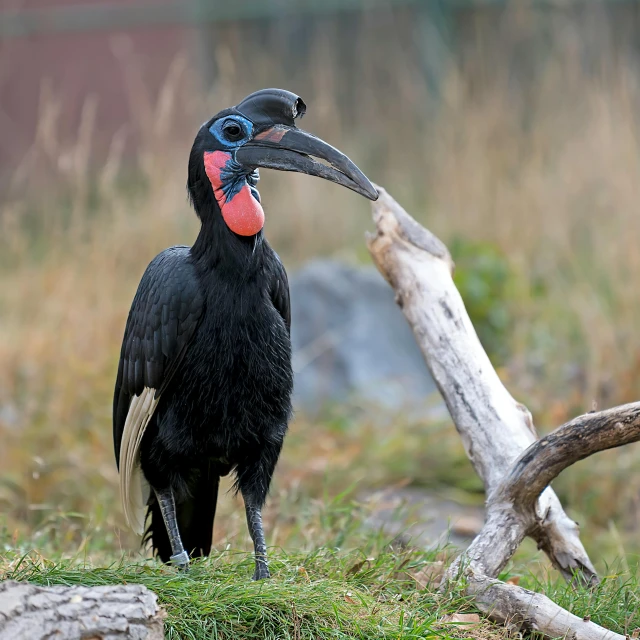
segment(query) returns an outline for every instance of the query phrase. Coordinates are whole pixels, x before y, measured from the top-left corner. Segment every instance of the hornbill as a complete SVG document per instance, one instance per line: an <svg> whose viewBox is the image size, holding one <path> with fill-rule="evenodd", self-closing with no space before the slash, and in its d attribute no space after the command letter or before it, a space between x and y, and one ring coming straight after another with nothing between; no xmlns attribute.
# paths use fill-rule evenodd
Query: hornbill
<svg viewBox="0 0 640 640"><path fill-rule="evenodd" d="M255 545L255 580L269 577L261 513L290 419L293 377L291 361L289 289L285 268L263 235L264 213L256 187L259 167L300 172L325 178L375 201L378 193L366 177L342 152L296 127L295 122L307 109L301 98L285 90L267 89L252 93L235 107L223 110L200 127L191 150L188 167L188 195L202 226L193 247L175 246L160 253L146 268L128 315L120 357L113 404L113 435L124 513L131 528L146 537L161 560L186 568L190 557L205 556L210 552L220 477L235 471L235 487L243 495L249 532Z"/></svg>

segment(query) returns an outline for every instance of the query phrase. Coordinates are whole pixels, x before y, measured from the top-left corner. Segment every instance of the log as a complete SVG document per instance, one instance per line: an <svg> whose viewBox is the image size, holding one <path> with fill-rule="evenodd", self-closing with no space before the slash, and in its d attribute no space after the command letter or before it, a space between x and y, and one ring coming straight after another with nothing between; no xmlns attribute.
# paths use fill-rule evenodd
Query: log
<svg viewBox="0 0 640 640"><path fill-rule="evenodd" d="M70 640L162 640L164 636L163 624L164 612L159 608L155 594L142 585L124 585L91 587L77 586L57 586L45 587L13 581L0 582L0 640L48 640L55 638Z"/></svg>
<svg viewBox="0 0 640 640"><path fill-rule="evenodd" d="M396 292L396 299L411 327L429 368L461 437L467 454L484 484L487 496L497 487L518 457L537 437L530 411L512 397L500 380L478 338L452 277L454 265L448 249L438 238L414 220L384 189L377 186L380 196L372 205L376 233L367 235L367 244L374 263ZM538 527L531 535L566 579L571 580L577 576L580 582L597 583L597 574L580 540L578 525L567 516L553 490L549 488L544 491L537 503Z"/></svg>
<svg viewBox="0 0 640 640"><path fill-rule="evenodd" d="M564 468L599 451L640 441L640 402L578 417L538 441L529 410L513 399L499 379L479 341L452 278L453 262L444 244L412 218L379 186L380 199L372 205L376 233L367 235L367 243L375 264L396 292L396 296L450 412L472 464L484 482L487 499L486 523L468 548L448 569L443 587L462 577L466 593L473 597L478 608L491 619L513 627L537 631L551 637L570 637L576 640L621 640L625 638L586 619L578 618L543 595L496 579L526 535L533 537L565 578L589 585L597 583L597 575L580 541L578 527L566 514L549 484Z"/></svg>

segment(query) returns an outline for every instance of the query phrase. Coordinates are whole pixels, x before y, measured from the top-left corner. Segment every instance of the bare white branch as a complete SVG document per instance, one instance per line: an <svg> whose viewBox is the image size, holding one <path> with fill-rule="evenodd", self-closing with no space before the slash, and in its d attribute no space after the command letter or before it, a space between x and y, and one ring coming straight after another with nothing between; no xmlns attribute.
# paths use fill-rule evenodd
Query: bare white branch
<svg viewBox="0 0 640 640"><path fill-rule="evenodd" d="M625 640L625 636L613 632L602 627L587 619L582 619L567 611L542 594L530 591L518 586L482 576L474 577L468 577L468 593L473 596L478 607L484 614L494 620L515 628L524 628L541 632L552 638L570 638L574 640Z"/></svg>
<svg viewBox="0 0 640 640"><path fill-rule="evenodd" d="M449 575L455 575L461 565L478 574L495 577L507 563L525 536L536 530L540 525L535 506L539 495L560 472L575 462L603 450L635 442L640 440L640 402L579 416L533 444L521 455L499 485L488 497L486 521L484 527L461 557L457 559L450 569Z"/></svg>
<svg viewBox="0 0 640 640"><path fill-rule="evenodd" d="M384 189L378 187L380 198L372 204L376 233L367 235L367 243L375 264L396 292L396 299L414 332L415 337L449 410L472 464L484 482L487 495L496 489L519 455L537 439L530 412L511 396L500 380L480 342L452 278L453 263L445 245L430 232L417 223ZM537 503L538 525L531 535L566 579L572 579L576 573L587 583L597 581L596 572L580 540L577 525L565 513L555 493L550 489L545 489Z"/></svg>
<svg viewBox="0 0 640 640"><path fill-rule="evenodd" d="M548 484L566 467L598 451L640 440L640 402L578 417L539 441L529 411L513 399L500 380L481 345L452 278L453 263L445 245L412 218L381 188L380 199L372 205L376 232L367 236L369 250L378 268L395 290L397 301L408 321L463 441L468 456L484 483L487 496L487 513L484 527L466 551L452 564L447 573L447 581L464 578L467 593L473 596L479 609L492 619L513 626L539 631L550 637L570 637L576 640L622 640L622 636L572 614L542 595L495 579L527 535L535 539L556 567L569 580L576 578L586 584L597 582L597 576L580 540L577 525L565 514L559 500Z"/></svg>

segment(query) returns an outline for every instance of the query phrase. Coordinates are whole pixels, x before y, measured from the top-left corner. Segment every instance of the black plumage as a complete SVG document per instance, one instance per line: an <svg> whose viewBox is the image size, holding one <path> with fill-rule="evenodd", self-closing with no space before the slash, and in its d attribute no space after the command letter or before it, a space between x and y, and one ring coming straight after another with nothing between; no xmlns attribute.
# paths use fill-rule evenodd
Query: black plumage
<svg viewBox="0 0 640 640"><path fill-rule="evenodd" d="M257 166L295 170L298 155L304 171L332 180L373 198L376 191L354 165L335 149L295 128L293 120L304 112L304 103L296 96L278 89L254 93L237 107L223 111L201 127L190 154L188 175L188 194L203 225L193 247L169 247L151 262L142 278L127 320L115 388L113 414L114 446L122 477L121 486L126 515L135 522L133 510L139 508L134 477L140 468L143 484L151 486L148 495L140 494L147 507L147 536L160 559L186 565L189 557L209 554L220 477L234 471L236 486L244 498L248 525L256 547L256 578L268 577L261 513L290 419L293 378L291 362L289 289L285 268L261 232L263 214L255 187ZM335 167L329 176L327 166L310 158L314 154ZM310 148L298 152L300 135ZM243 163L240 152L251 155L251 164Z"/></svg>

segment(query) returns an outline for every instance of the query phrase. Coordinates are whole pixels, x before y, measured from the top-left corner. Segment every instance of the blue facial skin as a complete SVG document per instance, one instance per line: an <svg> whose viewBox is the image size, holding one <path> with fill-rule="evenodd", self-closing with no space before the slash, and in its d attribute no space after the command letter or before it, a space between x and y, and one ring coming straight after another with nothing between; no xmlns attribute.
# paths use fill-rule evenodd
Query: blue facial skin
<svg viewBox="0 0 640 640"><path fill-rule="evenodd" d="M233 150L243 145L251 138L254 124L244 117L237 115L232 115L220 119L214 122L209 129L210 132L216 139L224 149ZM232 122L240 127L244 133L243 137L233 141L227 140L223 132L223 126Z"/></svg>
<svg viewBox="0 0 640 640"><path fill-rule="evenodd" d="M210 132L225 150L234 151L252 138L253 123L242 116L232 115L218 120L209 127ZM260 195L256 188L259 178L258 169L249 171L242 165L235 160L233 154L219 174L222 181L222 189L227 202L231 201L244 185L248 184L253 197L260 203ZM245 134L236 141L226 140L222 128L231 121L239 126Z"/></svg>

